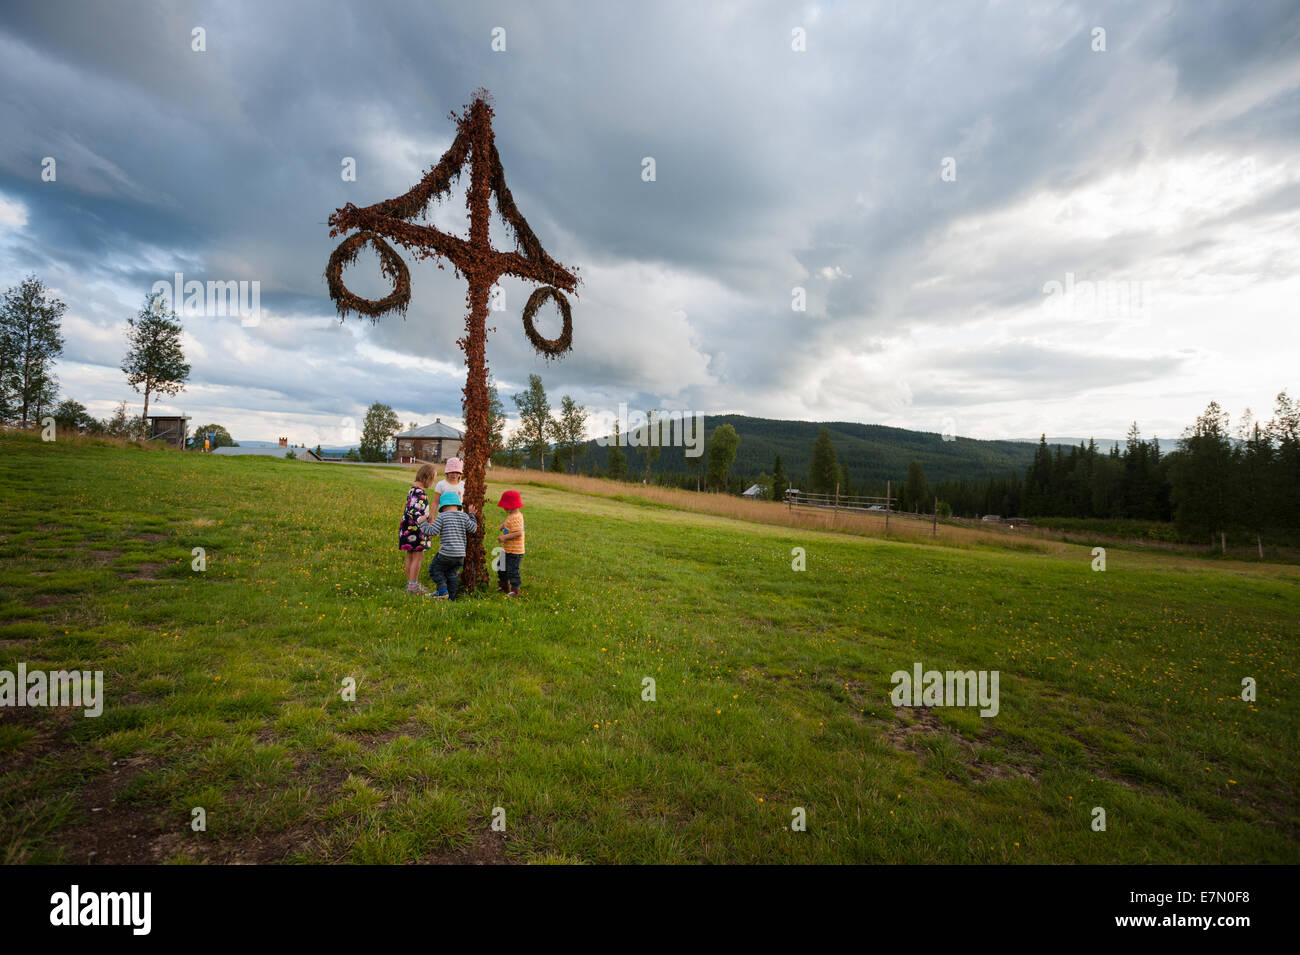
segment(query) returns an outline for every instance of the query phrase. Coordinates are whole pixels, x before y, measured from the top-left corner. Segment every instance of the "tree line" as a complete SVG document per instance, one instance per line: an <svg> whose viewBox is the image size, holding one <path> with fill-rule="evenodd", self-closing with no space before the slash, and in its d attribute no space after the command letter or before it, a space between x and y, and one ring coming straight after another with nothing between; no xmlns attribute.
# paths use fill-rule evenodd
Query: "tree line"
<svg viewBox="0 0 1300 955"><path fill-rule="evenodd" d="M124 400L107 419L95 419L81 403L69 397L59 398L59 384L53 365L65 348L61 322L68 307L33 274L0 296L0 421L26 428L51 416L61 429L126 438L143 437L151 398L182 392L191 372L181 344L182 326L174 311L167 307L161 293L151 292L137 315L128 319L127 350L120 365L128 384L144 397L141 415L129 414Z"/></svg>
<svg viewBox="0 0 1300 955"><path fill-rule="evenodd" d="M1300 541L1300 403L1283 391L1276 397L1272 418L1263 423L1247 408L1233 429L1228 413L1214 400L1181 435L1174 450L1164 453L1159 438L1144 439L1135 421L1124 444L1101 450L1092 439L1071 447L1049 447L1043 435L1023 478L1015 474L981 481L928 483L915 461L904 488L904 509L927 512L937 499L941 511L971 517L992 514L1029 518L1115 519L1172 522L1183 539L1210 543L1225 549L1228 537L1252 541L1262 555L1265 539L1290 545Z"/></svg>

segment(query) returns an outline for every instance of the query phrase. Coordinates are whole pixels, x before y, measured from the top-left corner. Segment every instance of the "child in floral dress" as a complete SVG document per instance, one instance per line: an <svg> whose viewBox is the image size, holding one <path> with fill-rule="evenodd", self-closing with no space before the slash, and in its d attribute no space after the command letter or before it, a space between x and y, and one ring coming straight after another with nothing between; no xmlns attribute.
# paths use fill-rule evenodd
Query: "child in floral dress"
<svg viewBox="0 0 1300 955"><path fill-rule="evenodd" d="M418 582L423 558L423 552L428 546L428 540L420 533L420 524L430 518L430 509L426 491L437 475L436 467L426 463L420 467L408 492L405 508L399 528L399 549L405 553L406 592L422 596L430 592Z"/></svg>

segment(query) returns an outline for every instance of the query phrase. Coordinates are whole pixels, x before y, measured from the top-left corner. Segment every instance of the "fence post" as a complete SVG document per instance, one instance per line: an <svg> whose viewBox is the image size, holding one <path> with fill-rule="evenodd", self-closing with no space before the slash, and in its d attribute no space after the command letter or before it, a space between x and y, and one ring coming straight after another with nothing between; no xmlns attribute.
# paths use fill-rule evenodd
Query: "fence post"
<svg viewBox="0 0 1300 955"><path fill-rule="evenodd" d="M839 499L839 490L840 486L838 481L835 488L835 493L834 512L837 516L838 509Z"/></svg>
<svg viewBox="0 0 1300 955"><path fill-rule="evenodd" d="M885 527L886 531L888 533L890 512L892 506L891 501L892 497L891 482L887 480L886 509L886 516Z"/></svg>
<svg viewBox="0 0 1300 955"><path fill-rule="evenodd" d="M934 513L932 523L932 537L937 536L937 498L936 496L934 506Z"/></svg>

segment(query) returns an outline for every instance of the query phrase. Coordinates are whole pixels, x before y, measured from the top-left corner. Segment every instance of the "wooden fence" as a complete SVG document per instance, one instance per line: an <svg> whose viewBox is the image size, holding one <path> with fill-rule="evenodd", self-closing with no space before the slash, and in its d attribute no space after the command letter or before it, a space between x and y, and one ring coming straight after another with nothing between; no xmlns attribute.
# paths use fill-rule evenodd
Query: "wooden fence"
<svg viewBox="0 0 1300 955"><path fill-rule="evenodd" d="M895 519L901 517L911 520L928 520L931 524L931 535L937 537L938 519L938 500L934 501L934 510L929 514L913 514L894 511L894 505L900 500L892 496L892 481L887 482L886 495L882 497L840 495L838 484L833 494L819 494L790 489L786 491L786 503L791 512L796 507L804 507L830 510L834 513L852 512L883 516L887 532L892 515Z"/></svg>
<svg viewBox="0 0 1300 955"><path fill-rule="evenodd" d="M786 503L789 508L800 507L810 507L835 510L882 512L887 516L893 509L893 505L898 499L891 496L892 485L887 483L887 495L882 497L840 495L838 484L835 492L830 494L805 492L795 489L787 489L786 494Z"/></svg>

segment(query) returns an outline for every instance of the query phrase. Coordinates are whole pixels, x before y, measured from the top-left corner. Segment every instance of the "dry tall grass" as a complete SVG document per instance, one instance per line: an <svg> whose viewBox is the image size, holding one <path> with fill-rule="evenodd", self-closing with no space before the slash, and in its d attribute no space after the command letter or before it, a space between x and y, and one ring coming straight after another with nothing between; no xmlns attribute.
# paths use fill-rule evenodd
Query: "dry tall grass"
<svg viewBox="0 0 1300 955"><path fill-rule="evenodd" d="M694 492L682 489L629 483L600 478L493 466L488 473L489 480L496 484L545 487L613 499L639 499L682 510L747 521L798 528L831 531L871 537L926 540L959 547L968 547L978 542L988 540L993 532L941 523L934 530L929 518L894 513L889 516L887 527L885 516L847 511L831 511L761 500L753 501L728 494ZM997 535L1000 543L1005 543L1005 537Z"/></svg>

